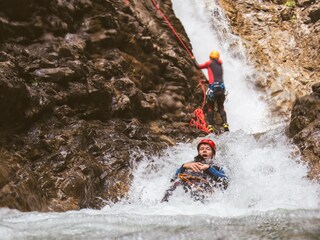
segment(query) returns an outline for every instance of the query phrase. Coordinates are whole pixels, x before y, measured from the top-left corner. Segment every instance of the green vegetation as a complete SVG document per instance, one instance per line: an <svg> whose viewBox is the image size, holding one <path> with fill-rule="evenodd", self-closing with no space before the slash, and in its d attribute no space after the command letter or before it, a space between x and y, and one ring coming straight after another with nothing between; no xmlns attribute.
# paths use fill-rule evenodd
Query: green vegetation
<svg viewBox="0 0 320 240"><path fill-rule="evenodd" d="M286 0L286 1L284 5L288 7L294 7L295 5L295 0Z"/></svg>

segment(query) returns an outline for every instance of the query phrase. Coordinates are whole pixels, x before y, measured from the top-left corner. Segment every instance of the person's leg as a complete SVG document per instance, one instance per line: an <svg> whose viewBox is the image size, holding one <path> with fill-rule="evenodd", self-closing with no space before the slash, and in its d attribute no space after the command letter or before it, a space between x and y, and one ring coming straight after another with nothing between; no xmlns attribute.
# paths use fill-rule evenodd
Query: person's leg
<svg viewBox="0 0 320 240"><path fill-rule="evenodd" d="M214 94L212 90L210 89L208 89L206 95L206 103L207 111L206 118L208 125L209 125L213 126L214 122Z"/></svg>
<svg viewBox="0 0 320 240"><path fill-rule="evenodd" d="M209 104L208 105L207 120L208 124L213 126L214 122L214 107L211 103Z"/></svg>
<svg viewBox="0 0 320 240"><path fill-rule="evenodd" d="M165 194L161 201L162 202L167 202L169 201L169 197L172 196L174 190L180 185L181 185L181 181L180 179L176 179L174 183L172 185L168 190L166 190Z"/></svg>
<svg viewBox="0 0 320 240"><path fill-rule="evenodd" d="M207 107L208 109L206 117L207 119L208 127L207 127L210 132L214 132L215 131L214 124L214 103L210 101L207 101Z"/></svg>
<svg viewBox="0 0 320 240"><path fill-rule="evenodd" d="M227 122L227 118L226 113L224 109L224 106L225 96L223 91L220 91L216 94L217 98L218 111L221 117L223 124L224 129L225 131L229 131L229 126Z"/></svg>

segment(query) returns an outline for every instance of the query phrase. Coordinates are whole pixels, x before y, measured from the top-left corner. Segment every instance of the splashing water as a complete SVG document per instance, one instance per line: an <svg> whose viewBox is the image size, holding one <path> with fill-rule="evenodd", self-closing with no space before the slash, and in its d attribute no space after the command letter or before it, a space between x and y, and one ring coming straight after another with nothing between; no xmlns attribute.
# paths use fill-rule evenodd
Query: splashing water
<svg viewBox="0 0 320 240"><path fill-rule="evenodd" d="M170 179L182 163L192 160L196 153L196 145L198 140L188 144L181 144L177 147L168 149L161 157L148 157L136 168L128 200L113 207L112 211L132 211L139 214L175 214L208 214L216 216L231 216L251 213L255 211L267 211L281 208L286 209L315 209L319 207L319 188L318 184L307 179L307 167L299 162L299 157L295 148L285 136L284 126L274 126L266 124L271 121L267 117L268 113L267 108L250 85L249 77L253 72L245 61L245 55L241 47L240 40L231 34L225 17L214 1L200 0L173 0L174 11L183 24L194 47L195 56L199 59L204 61L208 59L208 53L213 49L218 49L225 60L225 81L230 92L227 111L232 132L217 137L210 135L217 142L217 164L224 165L227 174L231 179L229 188L224 192L216 192L206 205L195 203L182 191L174 195L168 204L160 204L159 201L170 184ZM257 131L264 131L264 133L252 134ZM233 52L229 53L230 48Z"/></svg>
<svg viewBox="0 0 320 240"><path fill-rule="evenodd" d="M311 181L306 178L307 166L298 163L299 159L296 155L296 150L286 138L281 129L275 129L259 135L247 134L241 130L215 138L214 136L208 136L215 140L218 147L216 163L223 165L227 174L231 180L228 189L223 192L218 191L204 204L193 202L183 191L175 193L168 203L159 203L170 183L170 178L178 167L183 163L192 160L192 156L196 156L196 142L187 144L181 144L174 148L169 149L160 157L146 158L135 170L133 183L127 200L112 207L107 211L123 212L131 212L137 214L155 215L160 214L170 215L183 214L191 215L198 214L205 214L222 217L227 217L251 214L257 211L266 211L280 209L317 209L319 205L319 192L317 183Z"/></svg>
<svg viewBox="0 0 320 240"><path fill-rule="evenodd" d="M225 84L229 93L226 104L226 110L231 131L218 137L211 135L207 136L216 142L217 148L216 163L223 166L231 181L226 191L218 191L204 204L192 201L183 191L176 191L168 203L159 203L170 184L170 179L183 162L191 161L196 154L197 139L191 143L182 143L163 152L162 156L145 156L134 169L134 178L127 198L118 203L108 205L100 211L88 209L63 213L24 213L4 209L0 210L0 235L4 239L177 239L289 239L315 239L320 235L319 184L306 179L308 167L301 163L296 149L285 136L283 125L274 125L269 117L268 108L254 88L254 71L247 62L241 42L237 37L231 34L226 18L214 0L172 0L175 13L183 24L193 46L193 50L198 62L205 62L213 49L220 51L223 62Z"/></svg>
<svg viewBox="0 0 320 240"><path fill-rule="evenodd" d="M182 191L174 194L168 203L159 203L170 183L170 179L181 164L192 160L196 153L197 140L192 143L182 144L168 150L161 156L146 157L135 170L133 183L127 200L112 207L108 211L118 213L128 212L146 215L199 215L203 214L222 217L239 216L281 209L319 209L319 185L315 182L311 181L306 178L308 167L300 162L297 150L286 137L284 131L284 125L271 125L272 121L269 117L268 108L259 95L254 89L252 81L254 73L252 67L247 63L244 51L239 38L231 34L226 19L214 0L172 0L176 16L181 20L193 46L194 53L198 61L207 61L209 54L214 48L221 52L221 57L224 61L224 76L226 85L229 92L226 110L232 132L217 137L210 135L217 143L217 164L224 165L227 175L231 178L229 188L223 192L216 192L212 198L204 205L193 201Z"/></svg>

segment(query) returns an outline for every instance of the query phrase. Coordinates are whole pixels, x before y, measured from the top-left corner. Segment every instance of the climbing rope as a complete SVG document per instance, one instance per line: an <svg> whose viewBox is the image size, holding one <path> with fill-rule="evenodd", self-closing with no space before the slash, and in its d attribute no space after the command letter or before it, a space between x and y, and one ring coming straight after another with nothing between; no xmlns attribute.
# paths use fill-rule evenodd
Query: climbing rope
<svg viewBox="0 0 320 240"><path fill-rule="evenodd" d="M198 108L193 112L195 116L195 119L191 119L190 124L190 126L195 126L196 128L208 133L210 132L207 127L206 121L205 120L205 116L203 110L205 103L206 99L206 95L204 87L203 82L200 75L200 69L199 71L198 69L197 74L202 91L203 91L204 97L201 109L199 108ZM156 2L155 0L151 0L153 4L156 8L176 37L181 44L187 52L192 60L194 61L196 65L198 65L193 55L182 39L180 37L166 16L163 12L160 7ZM125 4L129 4L129 0L125 0Z"/></svg>
<svg viewBox="0 0 320 240"><path fill-rule="evenodd" d="M203 94L203 101L202 106L201 108L197 108L193 113L195 115L195 119L191 119L190 124L190 126L195 126L196 128L201 130L207 133L211 132L210 131L207 126L206 120L205 119L205 115L203 111L206 100L206 94L204 86L204 84L201 79L199 70L197 72L200 84Z"/></svg>
<svg viewBox="0 0 320 240"><path fill-rule="evenodd" d="M197 108L193 113L195 116L195 118L191 119L190 124L190 126L195 126L196 128L208 133L210 132L207 127L207 125L205 119L205 115L203 111L206 99L206 95L203 82L202 81L200 74L200 69L199 71L198 69L197 74L201 88L203 92L204 97L203 101L202 106L201 108ZM152 2L159 12L176 37L187 52L192 60L198 65L196 62L195 58L189 49L180 37L168 19L160 8L160 6L154 1L156 0L151 0Z"/></svg>
<svg viewBox="0 0 320 240"><path fill-rule="evenodd" d="M206 121L205 120L205 116L203 110L201 108L197 108L193 113L195 116L195 118L191 119L190 122L190 126L195 126L196 128L201 130L207 133L209 133L210 132L207 127Z"/></svg>
<svg viewBox="0 0 320 240"><path fill-rule="evenodd" d="M189 49L184 42L180 37L168 19L160 8L160 6L154 1L156 0L151 0L154 5L157 9L162 17L163 17L167 24L170 28L174 34L181 44L185 49L188 53L192 60L196 59L195 58Z"/></svg>

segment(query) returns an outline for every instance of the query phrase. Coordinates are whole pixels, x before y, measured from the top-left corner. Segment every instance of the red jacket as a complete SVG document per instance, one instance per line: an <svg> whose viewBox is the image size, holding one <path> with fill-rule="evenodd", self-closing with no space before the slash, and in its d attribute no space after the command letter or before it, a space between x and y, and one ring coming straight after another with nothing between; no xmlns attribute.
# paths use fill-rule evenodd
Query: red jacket
<svg viewBox="0 0 320 240"><path fill-rule="evenodd" d="M223 77L222 60L220 59L210 59L210 60L202 64L199 64L199 68L202 69L207 68L208 72L209 82L209 84L212 84L214 82L218 82L223 83Z"/></svg>

